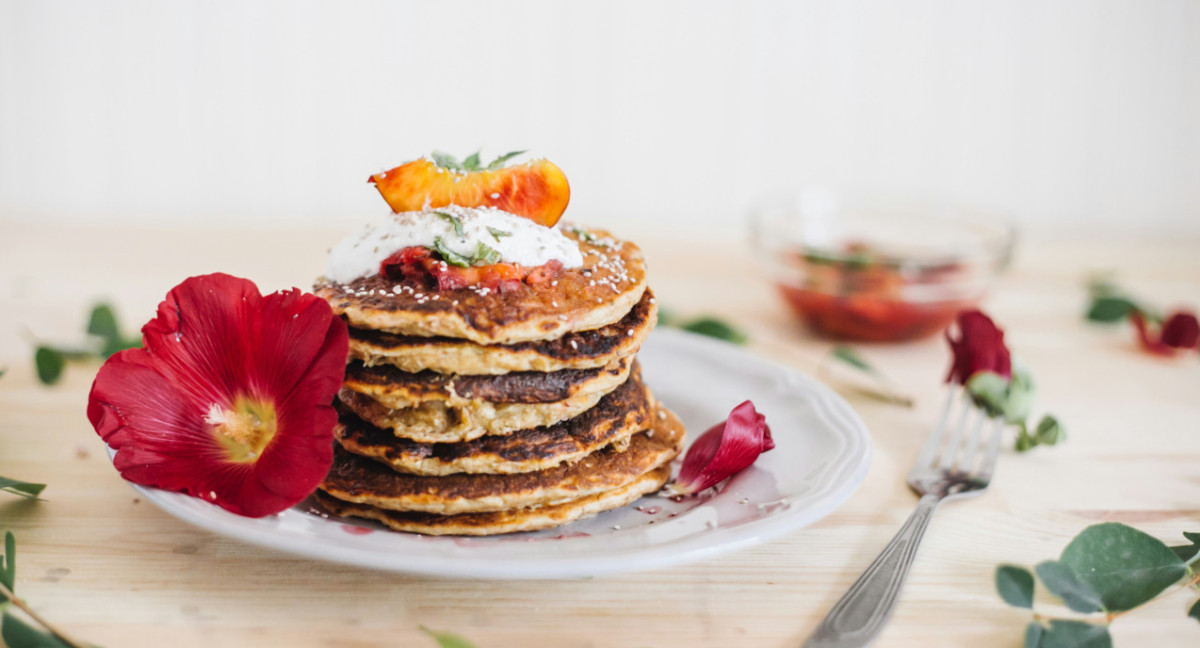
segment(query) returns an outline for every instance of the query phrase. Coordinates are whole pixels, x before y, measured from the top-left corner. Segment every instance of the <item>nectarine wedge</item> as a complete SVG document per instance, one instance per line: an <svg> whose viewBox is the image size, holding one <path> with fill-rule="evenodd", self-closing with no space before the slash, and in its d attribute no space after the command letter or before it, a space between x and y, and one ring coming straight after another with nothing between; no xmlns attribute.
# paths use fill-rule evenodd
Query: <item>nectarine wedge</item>
<svg viewBox="0 0 1200 648"><path fill-rule="evenodd" d="M492 170L487 169L468 171L440 166L432 160L422 158L375 175L370 178L394 212L411 211L444 207L452 204L464 207L494 207L529 219L548 227L553 226L560 218L569 203L570 191L566 177L557 166L546 160L534 160L514 166Z"/></svg>

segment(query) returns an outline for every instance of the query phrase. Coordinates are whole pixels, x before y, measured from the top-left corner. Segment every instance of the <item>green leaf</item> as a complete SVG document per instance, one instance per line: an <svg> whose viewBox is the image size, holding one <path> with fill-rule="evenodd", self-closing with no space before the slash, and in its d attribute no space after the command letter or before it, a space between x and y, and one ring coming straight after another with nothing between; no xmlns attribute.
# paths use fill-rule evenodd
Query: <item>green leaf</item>
<svg viewBox="0 0 1200 648"><path fill-rule="evenodd" d="M1132 312L1139 310L1138 306L1129 299L1105 293L1094 298L1086 314L1086 319L1093 322L1102 323L1109 323L1118 322L1128 318Z"/></svg>
<svg viewBox="0 0 1200 648"><path fill-rule="evenodd" d="M1175 546L1169 548L1188 566L1196 562L1200 555L1200 533L1194 533L1184 532L1184 537L1193 543L1189 545Z"/></svg>
<svg viewBox="0 0 1200 648"><path fill-rule="evenodd" d="M486 170L496 170L504 167L506 162L511 159L526 152L524 149L519 151L513 151L500 156L495 159L487 165Z"/></svg>
<svg viewBox="0 0 1200 648"><path fill-rule="evenodd" d="M465 256L461 255L446 247L441 237L436 237L434 243L434 250L440 254L443 260L448 264L460 267L467 267L471 265L471 260Z"/></svg>
<svg viewBox="0 0 1200 648"><path fill-rule="evenodd" d="M974 402L981 407L991 416L1002 415L1006 403L1009 380L997 373L990 371L978 371L969 378L965 386L967 392L971 395Z"/></svg>
<svg viewBox="0 0 1200 648"><path fill-rule="evenodd" d="M1191 607L1188 612L1187 616L1196 620L1200 622L1200 600L1197 600Z"/></svg>
<svg viewBox="0 0 1200 648"><path fill-rule="evenodd" d="M419 626L420 630L435 640L440 648L475 648L475 644L464 638L458 635L446 632L435 631L425 626Z"/></svg>
<svg viewBox="0 0 1200 648"><path fill-rule="evenodd" d="M31 499L38 499L38 495L45 489L46 485L44 484L25 482L4 477L0 477L0 490Z"/></svg>
<svg viewBox="0 0 1200 648"><path fill-rule="evenodd" d="M16 555L15 538L11 531L5 533L5 551L3 555L0 555L0 582L6 587L9 592L15 592L15 584L16 566L15 568ZM0 593L0 602L7 602L7 597Z"/></svg>
<svg viewBox="0 0 1200 648"><path fill-rule="evenodd" d="M474 254L473 260L484 265L490 265L498 262L500 258L499 252L482 242L478 242L476 250Z"/></svg>
<svg viewBox="0 0 1200 648"><path fill-rule="evenodd" d="M1010 565L1003 565L998 567L995 573L995 583L998 593L1005 602L1014 607L1032 609L1034 590L1034 575L1024 568Z"/></svg>
<svg viewBox="0 0 1200 648"><path fill-rule="evenodd" d="M486 228L491 235L495 241L499 242L502 237L512 236L512 232L497 229L490 226Z"/></svg>
<svg viewBox="0 0 1200 648"><path fill-rule="evenodd" d="M462 168L467 171L478 171L481 169L480 164L480 151L476 151L462 161Z"/></svg>
<svg viewBox="0 0 1200 648"><path fill-rule="evenodd" d="M1011 380L1008 387L1007 400L1003 409L1003 413L1007 422L1012 423L1025 420L1031 412L1036 392L1031 373L1024 369L1018 367L1014 367Z"/></svg>
<svg viewBox="0 0 1200 648"><path fill-rule="evenodd" d="M1057 561L1046 561L1037 565L1035 569L1038 577L1050 592L1059 598L1073 611L1084 613L1096 612L1102 609L1102 602L1099 594L1087 583L1081 581L1075 573L1067 566Z"/></svg>
<svg viewBox="0 0 1200 648"><path fill-rule="evenodd" d="M438 211L433 211L434 214L448 221L453 227L455 234L460 240L465 238L463 226L461 219L449 213Z"/></svg>
<svg viewBox="0 0 1200 648"><path fill-rule="evenodd" d="M1025 452L1037 446L1040 442L1035 437L1030 435L1024 422L1017 423L1018 430L1018 434L1015 441L1014 449L1018 452Z"/></svg>
<svg viewBox="0 0 1200 648"><path fill-rule="evenodd" d="M1041 637L1039 648L1111 648L1112 642L1107 627L1079 621L1057 620L1052 620L1049 627Z"/></svg>
<svg viewBox="0 0 1200 648"><path fill-rule="evenodd" d="M69 645L51 634L35 628L26 623L6 610L0 623L0 635L3 639L5 644L11 648L69 648Z"/></svg>
<svg viewBox="0 0 1200 648"><path fill-rule="evenodd" d="M572 225L568 227L568 231L569 231L577 235L583 241L594 245L600 243L597 237L589 231L579 226Z"/></svg>
<svg viewBox="0 0 1200 648"><path fill-rule="evenodd" d="M57 383L61 377L65 366L65 359L63 353L56 349L45 346L39 346L35 352L35 366L39 380L46 385L51 385Z"/></svg>
<svg viewBox="0 0 1200 648"><path fill-rule="evenodd" d="M94 306L90 314L86 333L100 337L106 340L115 339L120 339L121 335L114 311L110 305L102 303Z"/></svg>
<svg viewBox="0 0 1200 648"><path fill-rule="evenodd" d="M1026 628L1023 644L1024 648L1040 648L1041 642L1045 629L1042 625L1035 621L1031 621Z"/></svg>
<svg viewBox="0 0 1200 648"><path fill-rule="evenodd" d="M1064 550L1060 558L1061 563L1071 569L1079 579L1099 595L1104 608L1110 612L1119 612L1134 608L1152 599L1185 576L1186 568L1182 560L1161 541L1141 531L1120 523L1104 523L1089 527L1073 539Z"/></svg>
<svg viewBox="0 0 1200 648"><path fill-rule="evenodd" d="M701 317L683 324L680 328L695 333L715 338L736 344L743 344L749 339L746 335L729 324L719 319L711 317Z"/></svg>
<svg viewBox="0 0 1200 648"><path fill-rule="evenodd" d="M851 347L842 345L837 345L831 351L831 355L835 358L840 360L856 368L869 373L875 373L875 369L860 356L856 350Z"/></svg>
<svg viewBox="0 0 1200 648"><path fill-rule="evenodd" d="M462 166L455 157L440 151L433 151L431 156L436 165L445 169L454 170L462 170Z"/></svg>
<svg viewBox="0 0 1200 648"><path fill-rule="evenodd" d="M1048 445L1052 446L1066 439L1066 432L1056 418L1050 415L1045 415L1038 423L1034 434L1039 444Z"/></svg>

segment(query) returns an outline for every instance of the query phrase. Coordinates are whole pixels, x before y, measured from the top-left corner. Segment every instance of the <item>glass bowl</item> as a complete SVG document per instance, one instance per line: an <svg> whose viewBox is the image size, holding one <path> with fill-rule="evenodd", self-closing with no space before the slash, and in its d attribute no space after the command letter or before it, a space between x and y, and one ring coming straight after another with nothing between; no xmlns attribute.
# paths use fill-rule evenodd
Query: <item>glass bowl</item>
<svg viewBox="0 0 1200 648"><path fill-rule="evenodd" d="M814 331L833 338L863 341L890 342L921 338L942 331L960 311L975 306L1010 260L1016 234L1009 218L944 205L852 200L824 190L813 189L761 203L751 214L752 236L756 255L784 300Z"/></svg>

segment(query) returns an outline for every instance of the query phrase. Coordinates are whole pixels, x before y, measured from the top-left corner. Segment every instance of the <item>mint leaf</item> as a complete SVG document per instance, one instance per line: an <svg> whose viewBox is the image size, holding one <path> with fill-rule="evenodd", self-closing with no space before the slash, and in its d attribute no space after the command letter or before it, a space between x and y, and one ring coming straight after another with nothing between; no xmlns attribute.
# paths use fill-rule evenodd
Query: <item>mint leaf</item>
<svg viewBox="0 0 1200 648"><path fill-rule="evenodd" d="M15 648L70 648L69 645L53 635L35 628L10 613L6 611L0 624L0 635L6 645Z"/></svg>
<svg viewBox="0 0 1200 648"><path fill-rule="evenodd" d="M1046 445L1054 445L1066 439L1066 432L1056 418L1050 415L1045 415L1038 423L1034 434L1038 444Z"/></svg>
<svg viewBox="0 0 1200 648"><path fill-rule="evenodd" d="M1036 621L1032 621L1027 625L1024 637L1023 648L1040 648L1041 643L1041 639L1046 629Z"/></svg>
<svg viewBox="0 0 1200 648"><path fill-rule="evenodd" d="M1187 616L1196 620L1200 622L1200 600L1197 600L1188 611Z"/></svg>
<svg viewBox="0 0 1200 648"><path fill-rule="evenodd" d="M478 242L473 260L484 265L490 265L498 262L500 258L500 253L482 242Z"/></svg>
<svg viewBox="0 0 1200 648"><path fill-rule="evenodd" d="M831 351L831 355L835 358L868 373L875 373L875 369L870 365L859 355L855 349L842 345L834 347Z"/></svg>
<svg viewBox="0 0 1200 648"><path fill-rule="evenodd" d="M1159 540L1141 531L1120 523L1104 523L1089 527L1073 539L1064 550L1060 558L1061 563L1073 571L1079 580L1098 594L1105 611L1118 612L1134 608L1154 598L1185 575L1187 569L1180 557Z"/></svg>
<svg viewBox="0 0 1200 648"><path fill-rule="evenodd" d="M1112 323L1124 320L1133 312L1139 310L1138 306L1128 298L1110 295L1094 297L1085 316L1087 320L1099 323Z"/></svg>
<svg viewBox="0 0 1200 648"><path fill-rule="evenodd" d="M995 583L998 593L1005 602L1014 607L1031 609L1034 595L1034 576L1025 568L1009 565L1002 565L995 571Z"/></svg>
<svg viewBox="0 0 1200 648"><path fill-rule="evenodd" d="M65 367L65 357L59 350L45 346L39 346L35 352L35 367L39 380L46 385L52 385L59 381Z"/></svg>
<svg viewBox="0 0 1200 648"><path fill-rule="evenodd" d="M485 228L498 243L502 237L512 236L512 232L509 232L490 227Z"/></svg>
<svg viewBox="0 0 1200 648"><path fill-rule="evenodd" d="M45 484L32 483L19 481L4 477L0 477L0 491L3 491L30 499L38 499L38 495L43 491L46 486Z"/></svg>
<svg viewBox="0 0 1200 648"><path fill-rule="evenodd" d="M591 244L598 244L599 241L597 237L589 231L581 227L572 225L567 230L575 234L584 241Z"/></svg>
<svg viewBox="0 0 1200 648"><path fill-rule="evenodd" d="M687 322L680 326L680 329L737 344L743 344L749 339L745 334L722 320L711 317L701 317Z"/></svg>
<svg viewBox="0 0 1200 648"><path fill-rule="evenodd" d="M436 165L445 169L454 170L462 170L462 166L455 157L440 151L433 151L431 156Z"/></svg>
<svg viewBox="0 0 1200 648"><path fill-rule="evenodd" d="M1080 580L1071 568L1059 562L1053 561L1044 561L1035 567L1038 577L1050 592L1059 598L1073 611L1084 613L1096 612L1102 609L1102 604L1099 594L1087 583Z"/></svg>
<svg viewBox="0 0 1200 648"><path fill-rule="evenodd" d="M462 168L467 171L480 171L480 151L477 151L464 159L462 163Z"/></svg>
<svg viewBox="0 0 1200 648"><path fill-rule="evenodd" d="M475 644L460 636L446 632L435 631L424 626L419 626L421 631L435 640L439 648L475 648Z"/></svg>
<svg viewBox="0 0 1200 648"><path fill-rule="evenodd" d="M511 159L526 152L524 149L519 151L513 151L500 156L495 159L487 165L486 170L496 170L504 167L506 162Z"/></svg>
<svg viewBox="0 0 1200 648"><path fill-rule="evenodd" d="M1112 648L1112 641L1108 629L1104 626L1079 621L1051 620L1049 629L1044 632L1040 639L1039 648Z"/></svg>
<svg viewBox="0 0 1200 648"><path fill-rule="evenodd" d="M0 581L10 593L15 592L15 579L16 569L15 565L16 557L15 538L10 530L5 536L5 553L0 556ZM7 597L0 593L0 603L7 602Z"/></svg>
<svg viewBox="0 0 1200 648"><path fill-rule="evenodd" d="M471 260L446 247L441 237L436 237L434 243L434 249L442 258L442 260L448 264L460 267L467 267L471 265Z"/></svg>
<svg viewBox="0 0 1200 648"><path fill-rule="evenodd" d="M448 213L440 211L434 211L433 213L451 223L457 237L461 240L465 238L463 226L460 218Z"/></svg>

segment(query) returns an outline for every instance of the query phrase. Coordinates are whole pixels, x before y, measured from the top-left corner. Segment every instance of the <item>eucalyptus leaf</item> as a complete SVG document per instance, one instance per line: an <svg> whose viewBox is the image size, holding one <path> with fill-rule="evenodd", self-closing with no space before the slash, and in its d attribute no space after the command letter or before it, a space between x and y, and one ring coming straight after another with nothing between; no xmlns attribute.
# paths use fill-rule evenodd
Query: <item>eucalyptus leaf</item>
<svg viewBox="0 0 1200 648"><path fill-rule="evenodd" d="M5 611L0 626L0 636L9 648L70 648L69 645L51 634L35 628L25 622L8 611Z"/></svg>
<svg viewBox="0 0 1200 648"><path fill-rule="evenodd" d="M1075 573L1067 566L1057 561L1046 561L1037 565L1035 569L1038 577L1050 592L1059 598L1073 611L1084 613L1096 612L1102 609L1102 602L1100 596L1088 583L1081 581Z"/></svg>
<svg viewBox="0 0 1200 648"><path fill-rule="evenodd" d="M16 553L15 538L11 531L5 533L5 550L3 555L0 555L0 581L9 592L15 592L16 558ZM0 593L0 602L7 602L7 598L4 594Z"/></svg>
<svg viewBox="0 0 1200 648"><path fill-rule="evenodd" d="M1200 533L1183 532L1183 534L1192 544L1187 545L1169 547L1188 567L1200 558Z"/></svg>
<svg viewBox="0 0 1200 648"><path fill-rule="evenodd" d="M1086 314L1086 319L1093 322L1102 323L1113 323L1127 319L1131 313L1140 309L1135 303L1128 299L1110 294L1102 294L1094 298Z"/></svg>
<svg viewBox="0 0 1200 648"><path fill-rule="evenodd" d="M1041 642L1045 629L1041 624L1035 621L1031 621L1026 627L1023 646L1025 648L1040 648Z"/></svg>
<svg viewBox="0 0 1200 648"><path fill-rule="evenodd" d="M1007 396L1009 380L992 371L978 371L969 378L965 387L975 403L981 407L991 416L1003 414Z"/></svg>
<svg viewBox="0 0 1200 648"><path fill-rule="evenodd" d="M437 642L439 648L476 648L474 643L458 635L446 632L435 631L424 626L420 626L420 630L432 638Z"/></svg>
<svg viewBox="0 0 1200 648"><path fill-rule="evenodd" d="M851 347L842 345L837 345L831 351L831 355L835 358L840 360L860 370L873 374L877 371L860 356L856 350Z"/></svg>
<svg viewBox="0 0 1200 648"><path fill-rule="evenodd" d="M1065 431L1056 418L1050 415L1045 415L1038 423L1035 432L1036 439L1039 444L1048 445L1054 445L1066 439Z"/></svg>
<svg viewBox="0 0 1200 648"><path fill-rule="evenodd" d="M1105 610L1115 612L1129 610L1150 600L1181 579L1186 574L1186 568L1179 556L1159 540L1141 531L1120 523L1104 523L1089 527L1073 539L1063 551L1059 561L1073 572L1080 581L1098 594Z"/></svg>
<svg viewBox="0 0 1200 648"><path fill-rule="evenodd" d="M111 341L119 344L122 338L114 311L110 305L102 303L94 306L90 314L86 332L91 335L97 336L103 339L107 347Z"/></svg>
<svg viewBox="0 0 1200 648"><path fill-rule="evenodd" d="M1025 420L1031 412L1036 392L1031 372L1019 367L1014 367L1011 380L1008 387L1007 400L1003 409L1003 413L1007 422L1012 423Z"/></svg>
<svg viewBox="0 0 1200 648"><path fill-rule="evenodd" d="M480 151L476 151L462 161L462 168L467 171L476 171L480 170Z"/></svg>
<svg viewBox="0 0 1200 648"><path fill-rule="evenodd" d="M1200 622L1200 600L1197 600L1191 607L1186 615Z"/></svg>
<svg viewBox="0 0 1200 648"><path fill-rule="evenodd" d="M443 168L453 170L462 170L462 166L455 157L440 151L433 151L431 156L436 165Z"/></svg>
<svg viewBox="0 0 1200 648"><path fill-rule="evenodd" d="M749 339L744 333L722 320L711 317L701 317L687 322L681 325L681 329L702 335L715 338L736 344L743 344Z"/></svg>
<svg viewBox="0 0 1200 648"><path fill-rule="evenodd" d="M1051 620L1049 628L1045 630L1040 640L1039 648L1111 648L1112 642L1107 627L1079 621L1061 620Z"/></svg>
<svg viewBox="0 0 1200 648"><path fill-rule="evenodd" d="M31 499L38 499L38 495L45 489L46 485L44 484L25 482L4 477L0 477L0 490Z"/></svg>
<svg viewBox="0 0 1200 648"><path fill-rule="evenodd" d="M494 170L503 168L506 162L511 159L526 152L524 149L519 151L513 151L500 156L495 159L487 165L486 170Z"/></svg>
<svg viewBox="0 0 1200 648"><path fill-rule="evenodd" d="M1014 607L1032 609L1034 589L1034 575L1024 568L1010 565L1002 565L995 571L995 582L998 593L1005 602Z"/></svg>
<svg viewBox="0 0 1200 648"><path fill-rule="evenodd" d="M65 367L65 357L61 351L47 346L38 346L35 352L35 367L39 380L46 385L52 385L59 381Z"/></svg>

